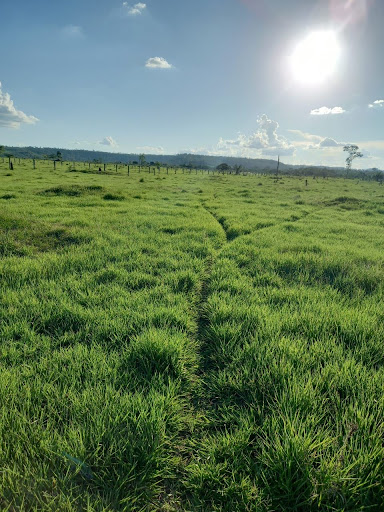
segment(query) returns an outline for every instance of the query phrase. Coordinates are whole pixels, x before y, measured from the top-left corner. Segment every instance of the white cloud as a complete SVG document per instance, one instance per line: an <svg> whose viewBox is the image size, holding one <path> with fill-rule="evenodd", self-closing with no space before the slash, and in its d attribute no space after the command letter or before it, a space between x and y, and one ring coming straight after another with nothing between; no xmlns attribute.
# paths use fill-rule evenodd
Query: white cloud
<svg viewBox="0 0 384 512"><path fill-rule="evenodd" d="M305 150L320 150L336 148L345 145L344 143L336 141L335 139L328 137L321 136L303 132L300 130L291 130L286 130L293 134L295 139L290 142L298 149Z"/></svg>
<svg viewBox="0 0 384 512"><path fill-rule="evenodd" d="M336 107L330 108L325 106L320 108L311 110L310 115L333 115L342 114L346 112L342 107Z"/></svg>
<svg viewBox="0 0 384 512"><path fill-rule="evenodd" d="M377 100L367 106L370 108L384 108L384 100Z"/></svg>
<svg viewBox="0 0 384 512"><path fill-rule="evenodd" d="M39 120L33 116L29 116L23 112L16 109L10 96L9 93L4 93L1 88L1 81L0 84L0 127L15 128L19 128L21 124L34 124Z"/></svg>
<svg viewBox="0 0 384 512"><path fill-rule="evenodd" d="M139 152L149 154L155 154L160 155L164 154L164 148L159 146L160 147L148 146L140 146L136 148Z"/></svg>
<svg viewBox="0 0 384 512"><path fill-rule="evenodd" d="M101 141L78 140L73 140L68 143L70 147L74 146L79 147L88 148L92 149L97 147L100 143L101 145Z"/></svg>
<svg viewBox="0 0 384 512"><path fill-rule="evenodd" d="M236 139L228 140L220 139L217 146L218 150L225 150L229 155L254 156L258 153L258 156L262 155L275 156L279 155L289 156L293 155L295 148L288 140L277 133L279 126L277 122L270 119L264 114L257 120L258 130L252 134L248 136L240 133Z"/></svg>
<svg viewBox="0 0 384 512"><path fill-rule="evenodd" d="M145 65L148 68L167 69L173 68L172 67L172 65L167 62L164 58L160 57L153 57L148 59Z"/></svg>
<svg viewBox="0 0 384 512"><path fill-rule="evenodd" d="M118 145L116 141L110 136L108 136L99 142L99 144L113 147L117 147Z"/></svg>
<svg viewBox="0 0 384 512"><path fill-rule="evenodd" d="M128 2L123 2L123 7L125 15L132 16L134 16L141 15L146 8L146 4L141 2L134 4L133 6L128 4Z"/></svg>
<svg viewBox="0 0 384 512"><path fill-rule="evenodd" d="M69 24L61 29L61 34L66 37L68 38L79 39L84 37L84 33L82 27L77 25Z"/></svg>
<svg viewBox="0 0 384 512"><path fill-rule="evenodd" d="M345 145L342 143L338 142L332 138L326 137L318 144L319 148L326 148L339 147Z"/></svg>
<svg viewBox="0 0 384 512"><path fill-rule="evenodd" d="M322 141L324 137L323 137L305 132L295 129L289 129L288 132L293 134L299 140L295 140L295 144L296 143L300 145L305 145L309 142L314 143L318 143Z"/></svg>

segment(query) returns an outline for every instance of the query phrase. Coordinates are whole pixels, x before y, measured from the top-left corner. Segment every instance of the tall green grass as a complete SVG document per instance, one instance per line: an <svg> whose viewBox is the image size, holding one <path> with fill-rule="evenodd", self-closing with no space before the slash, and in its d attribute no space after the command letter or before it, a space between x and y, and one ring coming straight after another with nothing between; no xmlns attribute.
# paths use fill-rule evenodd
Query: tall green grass
<svg viewBox="0 0 384 512"><path fill-rule="evenodd" d="M136 169L103 172L58 164L56 172L39 162L35 171L27 160L10 173L0 162L0 468L0 509L12 511L149 511L241 511L380 510L384 508L383 388L384 382L383 271L383 191L377 184L347 180L308 180L286 178L282 184L261 176L225 176L158 172L149 175Z"/></svg>

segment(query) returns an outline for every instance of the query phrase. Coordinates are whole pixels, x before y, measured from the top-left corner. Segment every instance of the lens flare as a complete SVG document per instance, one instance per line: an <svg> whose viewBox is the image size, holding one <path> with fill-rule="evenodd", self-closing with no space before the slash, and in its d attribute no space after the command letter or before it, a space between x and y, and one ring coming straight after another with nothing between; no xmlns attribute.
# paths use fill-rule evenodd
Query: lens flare
<svg viewBox="0 0 384 512"><path fill-rule="evenodd" d="M345 27L349 25L354 25L358 24L362 22L366 19L369 3L373 1L368 2L368 0L330 0L330 4L329 4L331 19L341 27Z"/></svg>

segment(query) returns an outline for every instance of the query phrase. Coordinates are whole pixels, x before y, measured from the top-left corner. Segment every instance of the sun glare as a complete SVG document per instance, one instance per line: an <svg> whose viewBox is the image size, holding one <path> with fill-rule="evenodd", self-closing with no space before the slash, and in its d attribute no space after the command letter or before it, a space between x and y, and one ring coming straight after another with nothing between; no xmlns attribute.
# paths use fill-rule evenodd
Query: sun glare
<svg viewBox="0 0 384 512"><path fill-rule="evenodd" d="M323 83L335 72L340 58L341 49L335 32L330 30L316 31L312 32L296 46L290 58L291 69L294 78L301 83L308 85L314 85Z"/></svg>

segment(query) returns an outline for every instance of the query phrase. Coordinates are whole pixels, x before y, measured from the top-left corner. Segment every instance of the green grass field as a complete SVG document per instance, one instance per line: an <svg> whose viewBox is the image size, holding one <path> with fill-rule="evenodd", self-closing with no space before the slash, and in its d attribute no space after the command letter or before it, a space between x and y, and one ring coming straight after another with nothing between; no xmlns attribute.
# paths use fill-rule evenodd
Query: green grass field
<svg viewBox="0 0 384 512"><path fill-rule="evenodd" d="M384 264L384 188L375 183L341 179L335 180L284 178L277 184L271 177L172 172L151 174L111 166L106 175L77 164L77 172L63 163L54 172L51 164L20 162L12 172L0 161L0 344L0 511L255 511L384 511Z"/></svg>

